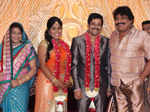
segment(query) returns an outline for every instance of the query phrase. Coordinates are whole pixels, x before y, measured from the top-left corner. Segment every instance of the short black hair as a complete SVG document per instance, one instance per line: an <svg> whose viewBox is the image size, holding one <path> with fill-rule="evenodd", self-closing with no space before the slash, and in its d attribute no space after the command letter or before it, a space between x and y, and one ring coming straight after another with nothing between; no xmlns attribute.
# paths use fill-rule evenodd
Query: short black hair
<svg viewBox="0 0 150 112"><path fill-rule="evenodd" d="M122 17L124 15L128 16L129 21L130 20L133 20L134 22L134 16L131 10L128 6L121 6L117 8L113 11L113 16L115 20L116 18L116 17L119 13Z"/></svg>
<svg viewBox="0 0 150 112"><path fill-rule="evenodd" d="M103 16L101 14L95 13L91 13L88 18L88 26L90 24L93 19L101 19L102 25L103 27Z"/></svg>
<svg viewBox="0 0 150 112"><path fill-rule="evenodd" d="M142 22L142 26L146 24L150 24L150 20L146 20Z"/></svg>

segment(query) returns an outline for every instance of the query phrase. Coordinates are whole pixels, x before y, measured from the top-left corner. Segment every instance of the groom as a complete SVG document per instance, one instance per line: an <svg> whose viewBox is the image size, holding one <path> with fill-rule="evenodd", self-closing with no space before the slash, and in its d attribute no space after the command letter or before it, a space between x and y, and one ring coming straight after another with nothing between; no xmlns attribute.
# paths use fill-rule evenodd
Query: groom
<svg viewBox="0 0 150 112"><path fill-rule="evenodd" d="M72 75L74 83L74 96L77 101L78 99L78 112L89 112L87 111L104 112L105 110L106 102L110 76L110 66L109 59L110 55L109 50L109 39L101 35L100 34L103 24L103 18L100 14L96 13L91 13L88 18L88 29L86 32L79 36L75 38L73 38L72 43L71 49L72 55Z"/></svg>

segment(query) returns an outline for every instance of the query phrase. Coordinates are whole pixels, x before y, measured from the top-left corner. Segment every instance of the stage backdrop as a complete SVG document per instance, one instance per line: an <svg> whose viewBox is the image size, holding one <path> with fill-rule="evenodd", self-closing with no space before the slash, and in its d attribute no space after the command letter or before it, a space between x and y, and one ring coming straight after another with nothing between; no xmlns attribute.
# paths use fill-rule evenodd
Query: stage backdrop
<svg viewBox="0 0 150 112"><path fill-rule="evenodd" d="M104 24L103 31L102 33L107 36L111 35L110 34L114 29L114 27L112 15L112 11L117 7L123 5L128 5L132 10L135 16L135 26L140 29L141 29L141 23L143 20L150 19L150 0L0 0L0 41L1 41L5 32L7 31L8 27L12 22L17 21L22 23L29 37L32 41L34 46L37 48L37 47L39 43L44 37L44 32L46 28L46 23L49 17L53 16L57 16L61 18L62 19L64 24L63 27L63 37L62 37L67 43L71 44L71 41L73 37L78 35L86 31L87 27L87 18L90 12L97 12L102 14L104 18Z"/></svg>

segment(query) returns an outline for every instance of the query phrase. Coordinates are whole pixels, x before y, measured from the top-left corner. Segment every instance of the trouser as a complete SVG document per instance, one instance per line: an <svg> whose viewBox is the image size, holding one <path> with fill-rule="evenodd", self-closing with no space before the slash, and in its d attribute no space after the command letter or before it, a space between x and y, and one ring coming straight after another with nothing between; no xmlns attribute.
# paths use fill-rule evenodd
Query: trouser
<svg viewBox="0 0 150 112"><path fill-rule="evenodd" d="M139 80L132 81L132 83L128 84L121 84L121 86L119 87L115 87L115 93L117 105L117 108L118 112L144 112L144 89L143 84L144 86L144 81L143 81L139 79Z"/></svg>
<svg viewBox="0 0 150 112"><path fill-rule="evenodd" d="M144 95L145 99L144 97L145 103L144 101L145 108L145 112L149 112L150 110L150 76L148 76L144 84L144 86L145 92L144 90L145 97Z"/></svg>

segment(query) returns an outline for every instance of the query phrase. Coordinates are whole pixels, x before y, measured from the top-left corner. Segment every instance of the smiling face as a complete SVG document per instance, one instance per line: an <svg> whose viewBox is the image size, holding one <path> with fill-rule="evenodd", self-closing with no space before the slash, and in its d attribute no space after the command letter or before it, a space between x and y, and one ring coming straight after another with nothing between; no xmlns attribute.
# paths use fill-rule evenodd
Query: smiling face
<svg viewBox="0 0 150 112"><path fill-rule="evenodd" d="M50 35L55 39L59 39L62 35L62 26L57 22L56 21L48 31L49 35Z"/></svg>
<svg viewBox="0 0 150 112"><path fill-rule="evenodd" d="M127 15L122 15L118 14L117 16L116 14L115 21L115 26L118 32L125 32L129 30L132 26L133 22L133 20L130 20Z"/></svg>
<svg viewBox="0 0 150 112"><path fill-rule="evenodd" d="M96 36L99 35L102 29L102 20L98 18L94 19L93 19L88 26L88 30L89 32L92 36Z"/></svg>
<svg viewBox="0 0 150 112"><path fill-rule="evenodd" d="M22 38L22 34L21 30L17 27L13 27L11 30L10 37L11 35L12 41L13 43L17 43L21 42Z"/></svg>

